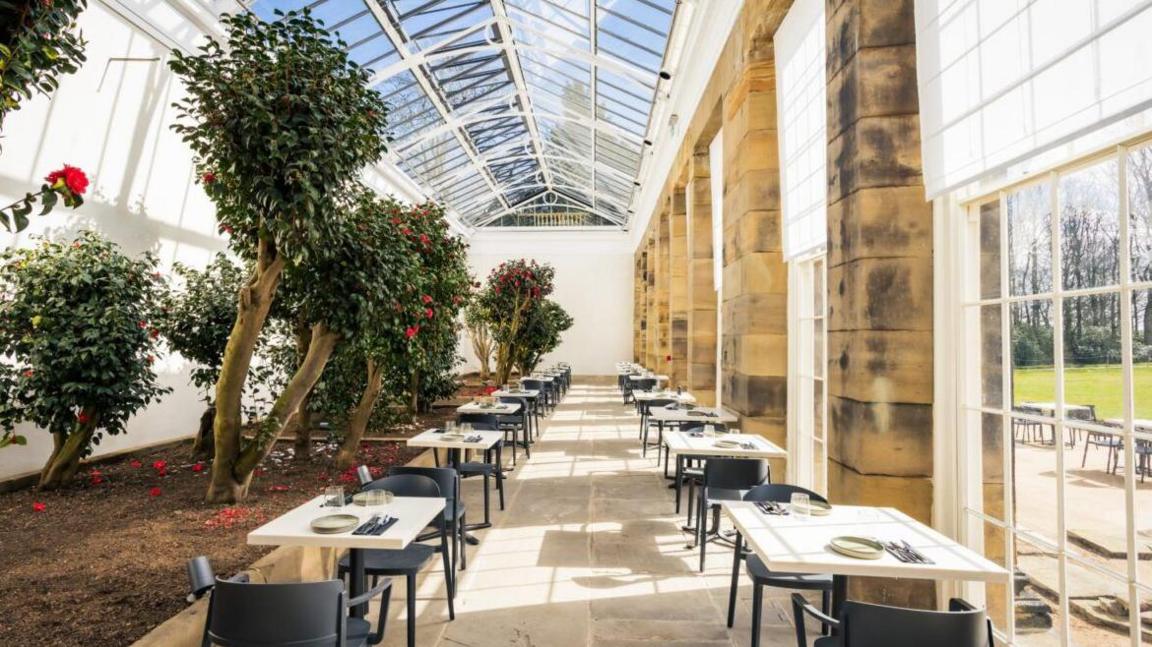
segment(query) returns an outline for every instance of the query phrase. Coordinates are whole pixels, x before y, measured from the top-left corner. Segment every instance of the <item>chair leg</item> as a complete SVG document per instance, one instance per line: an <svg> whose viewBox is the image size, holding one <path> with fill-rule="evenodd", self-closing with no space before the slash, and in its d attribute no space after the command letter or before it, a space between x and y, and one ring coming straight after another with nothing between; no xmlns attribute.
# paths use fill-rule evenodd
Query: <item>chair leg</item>
<svg viewBox="0 0 1152 647"><path fill-rule="evenodd" d="M824 614L831 617L831 590L826 589L821 592L821 609ZM822 634L826 636L830 634L830 626L822 624Z"/></svg>
<svg viewBox="0 0 1152 647"><path fill-rule="evenodd" d="M490 523L490 474L486 471L483 475L483 494L484 516L484 520L486 524Z"/></svg>
<svg viewBox="0 0 1152 647"><path fill-rule="evenodd" d="M450 523L450 527L452 534L452 544L451 548L452 554L452 562L454 565L459 564L459 537L458 522L454 520Z"/></svg>
<svg viewBox="0 0 1152 647"><path fill-rule="evenodd" d="M702 574L705 569L706 548L708 541L706 521L707 507L707 501L706 492L702 487L700 495L698 499L697 520L697 528L698 544L700 552L699 563L699 570Z"/></svg>
<svg viewBox="0 0 1152 647"><path fill-rule="evenodd" d="M526 460L531 458L531 449L530 434L526 424L522 426L524 438L524 444L526 456Z"/></svg>
<svg viewBox="0 0 1152 647"><path fill-rule="evenodd" d="M681 495L683 483L682 472L682 463L678 455L675 476L675 514L679 515L681 508ZM691 501L689 504L689 509L691 506Z"/></svg>
<svg viewBox="0 0 1152 647"><path fill-rule="evenodd" d="M466 530L466 515L461 515L458 530L458 539L460 546L460 570L465 570L467 565L467 546L465 540Z"/></svg>
<svg viewBox="0 0 1152 647"><path fill-rule="evenodd" d="M735 607L739 580L739 570L742 554L742 536L738 531L735 538L734 555L731 578L727 622L727 627L732 628L734 624Z"/></svg>
<svg viewBox="0 0 1152 647"><path fill-rule="evenodd" d="M407 641L408 647L416 647L416 639L415 635L416 621L416 578L414 573L410 573L406 576L407 592Z"/></svg>
<svg viewBox="0 0 1152 647"><path fill-rule="evenodd" d="M642 448L642 456L646 458L646 451L648 447L648 432L649 430L646 424L643 429L641 434Z"/></svg>
<svg viewBox="0 0 1152 647"><path fill-rule="evenodd" d="M763 586L754 582L752 615L751 638L751 647L759 647L760 643L760 639L762 615Z"/></svg>

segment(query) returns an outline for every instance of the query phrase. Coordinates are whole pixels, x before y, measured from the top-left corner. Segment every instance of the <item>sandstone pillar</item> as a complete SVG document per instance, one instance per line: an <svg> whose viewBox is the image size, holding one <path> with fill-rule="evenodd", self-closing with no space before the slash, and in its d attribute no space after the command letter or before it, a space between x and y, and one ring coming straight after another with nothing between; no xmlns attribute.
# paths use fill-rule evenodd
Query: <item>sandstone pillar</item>
<svg viewBox="0 0 1152 647"><path fill-rule="evenodd" d="M688 309L687 387L701 405L715 405L716 369L717 297L714 282L713 269L712 206L709 156L706 147L692 155L688 171L688 192L686 221Z"/></svg>
<svg viewBox="0 0 1152 647"><path fill-rule="evenodd" d="M686 386L687 376L689 291L688 286L687 211L684 186L678 186L672 193L670 198L669 243L669 337L668 354L673 359L667 365L666 369L672 387Z"/></svg>

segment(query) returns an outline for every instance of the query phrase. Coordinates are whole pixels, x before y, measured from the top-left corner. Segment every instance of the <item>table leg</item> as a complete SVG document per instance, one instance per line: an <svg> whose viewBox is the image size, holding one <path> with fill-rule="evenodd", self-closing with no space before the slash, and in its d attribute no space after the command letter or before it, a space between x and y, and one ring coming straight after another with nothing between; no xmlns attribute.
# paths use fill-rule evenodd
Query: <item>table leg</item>
<svg viewBox="0 0 1152 647"><path fill-rule="evenodd" d="M836 619L839 620L842 607L847 598L848 576L844 575L833 575L833 585L831 605L831 616ZM839 635L839 630L833 628L832 635Z"/></svg>
<svg viewBox="0 0 1152 647"><path fill-rule="evenodd" d="M349 579L349 587L350 585L349 597L354 598L362 594L366 591L365 576L364 553L362 549L352 548L349 551L350 560ZM357 618L362 618L367 614L368 608L368 603L354 606L350 611L350 615Z"/></svg>

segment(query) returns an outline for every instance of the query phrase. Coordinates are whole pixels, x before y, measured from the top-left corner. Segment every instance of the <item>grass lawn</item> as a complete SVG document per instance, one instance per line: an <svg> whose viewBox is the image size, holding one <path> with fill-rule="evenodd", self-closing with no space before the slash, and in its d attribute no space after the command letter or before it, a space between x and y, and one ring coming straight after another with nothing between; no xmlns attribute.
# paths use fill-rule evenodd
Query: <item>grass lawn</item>
<svg viewBox="0 0 1152 647"><path fill-rule="evenodd" d="M1069 404L1095 405L1097 418L1101 419L1122 417L1122 394L1121 367L1117 364L1066 368L1064 372L1065 382L1065 402ZM1035 401L1055 401L1055 371L1051 368L1016 369L1014 376L1014 402ZM1138 364L1133 367L1135 408L1136 418L1152 419L1152 364Z"/></svg>

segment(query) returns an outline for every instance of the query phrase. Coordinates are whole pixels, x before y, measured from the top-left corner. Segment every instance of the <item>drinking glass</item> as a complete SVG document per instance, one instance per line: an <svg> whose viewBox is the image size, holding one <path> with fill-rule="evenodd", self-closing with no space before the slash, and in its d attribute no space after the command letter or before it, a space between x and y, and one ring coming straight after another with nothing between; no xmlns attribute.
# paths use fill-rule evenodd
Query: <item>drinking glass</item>
<svg viewBox="0 0 1152 647"><path fill-rule="evenodd" d="M464 434L470 434L473 430L472 423L468 422L460 422L460 432Z"/></svg>
<svg viewBox="0 0 1152 647"><path fill-rule="evenodd" d="M329 486L324 489L324 507L344 508L345 500L344 487L338 486Z"/></svg>
<svg viewBox="0 0 1152 647"><path fill-rule="evenodd" d="M455 433L457 425L457 422L454 420L447 420L445 423L445 433Z"/></svg>
<svg viewBox="0 0 1152 647"><path fill-rule="evenodd" d="M708 437L712 437L716 435L716 430L714 425L710 424L706 424L703 429L704 435Z"/></svg>
<svg viewBox="0 0 1152 647"><path fill-rule="evenodd" d="M792 493L790 503L791 512L797 517L801 519L805 519L809 516L810 510L810 498L808 494L804 493Z"/></svg>

